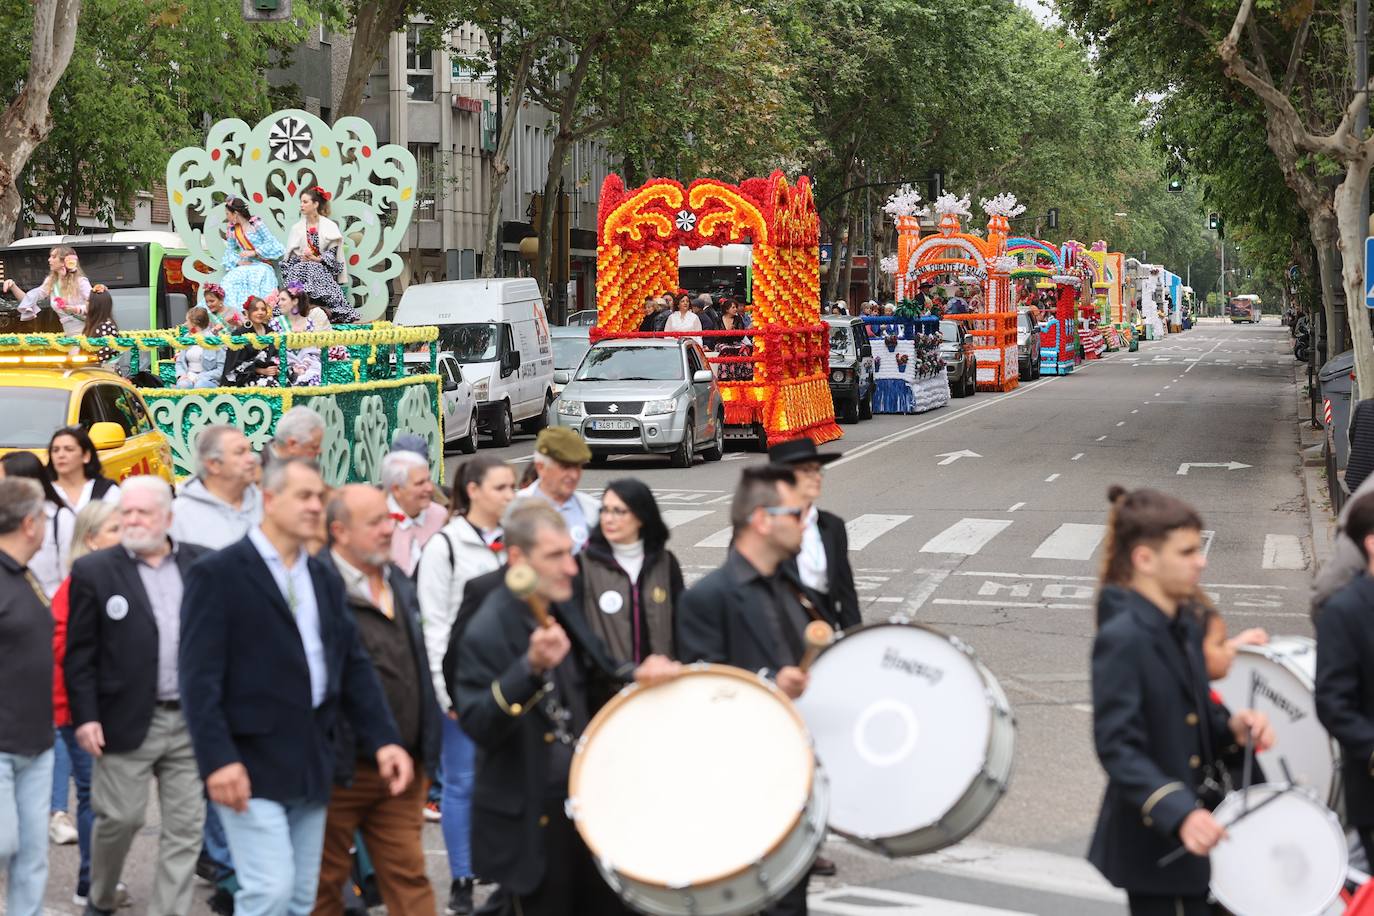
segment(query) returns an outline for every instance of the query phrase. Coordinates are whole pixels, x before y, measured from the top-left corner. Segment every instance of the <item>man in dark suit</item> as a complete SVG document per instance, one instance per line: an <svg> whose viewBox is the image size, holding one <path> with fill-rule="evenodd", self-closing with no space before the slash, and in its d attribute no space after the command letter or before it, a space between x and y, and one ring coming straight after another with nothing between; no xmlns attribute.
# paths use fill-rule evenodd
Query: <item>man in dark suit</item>
<svg viewBox="0 0 1374 916"><path fill-rule="evenodd" d="M796 490L806 506L802 547L795 560L798 575L833 627L843 629L860 624L861 619L853 573L849 560L847 531L843 519L818 507L822 489L824 466L840 458L841 454L820 452L809 438L803 437L778 444L769 450L770 464L791 470L796 477Z"/></svg>
<svg viewBox="0 0 1374 916"><path fill-rule="evenodd" d="M148 911L158 913L187 913L192 905L192 884L204 817L202 789L181 704L178 664L183 577L205 549L171 541L173 493L165 480L144 476L124 480L120 495L121 544L80 558L72 567L65 675L76 740L94 758L91 797L95 818L91 841L88 913L105 914L118 909L117 887L130 845L145 821L149 781L156 777L161 815L159 861Z"/></svg>
<svg viewBox="0 0 1374 916"><path fill-rule="evenodd" d="M345 718L361 751L375 758L378 774L393 795L400 795L412 781L412 766L354 621L346 609L344 583L318 560L307 556L303 545L320 530L325 485L315 464L292 457L268 465L263 474L264 510L262 523L241 540L195 564L189 572L182 608L181 687L195 753L211 800L223 823L241 886L234 900L237 916L309 913L316 897L326 818L336 760L335 738Z"/></svg>
<svg viewBox="0 0 1374 916"><path fill-rule="evenodd" d="M1374 493L1354 499L1345 512L1345 533L1358 547L1365 560L1365 570L1325 601L1316 622L1317 635L1316 706L1320 722L1341 745L1346 814L1350 824L1357 828L1367 856L1374 860L1374 675L1374 583Z"/></svg>
<svg viewBox="0 0 1374 916"><path fill-rule="evenodd" d="M732 665L768 676L791 698L799 698L807 687L808 675L798 666L804 653L804 631L815 610L796 577L792 561L802 546L804 503L791 470L773 465L744 470L730 506L734 537L724 565L682 593L677 614L677 642L680 660L685 663L701 661ZM808 880L804 877L780 901L765 911L768 916L788 916L807 913L806 895Z"/></svg>
<svg viewBox="0 0 1374 916"><path fill-rule="evenodd" d="M391 562L391 538L396 527L386 495L376 487L353 483L333 492L325 513L331 546L318 559L344 580L348 607L378 677L406 751L432 775L438 768L440 717L420 629L417 590L403 569ZM360 831L370 856L383 902L394 913L434 913L434 892L427 875L421 838L428 785L420 774L402 794L393 796L365 748L360 748L352 729L340 726L334 788L330 797L315 913L322 916L343 910L343 886L349 875L355 833Z"/></svg>
<svg viewBox="0 0 1374 916"><path fill-rule="evenodd" d="M548 604L551 616L546 626L538 626L529 605L503 584L492 591L468 624L457 647L455 703L462 728L479 747L473 797L472 833L483 840L473 847L473 864L479 878L500 883L524 916L608 916L629 912L598 874L587 849L565 812L568 773L576 740L596 710L625 683L625 679L571 600L577 567L564 518L543 499L524 499L514 504L502 522L510 566L527 565L537 577L533 600ZM634 674L641 683L653 683L676 675L679 665L660 656L650 656Z"/></svg>

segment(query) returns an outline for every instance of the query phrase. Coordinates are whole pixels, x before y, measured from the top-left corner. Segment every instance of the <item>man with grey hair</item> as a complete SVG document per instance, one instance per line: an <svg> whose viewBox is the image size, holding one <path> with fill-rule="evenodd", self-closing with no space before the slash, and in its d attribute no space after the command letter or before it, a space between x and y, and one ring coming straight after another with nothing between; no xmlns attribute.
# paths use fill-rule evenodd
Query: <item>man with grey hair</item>
<svg viewBox="0 0 1374 916"><path fill-rule="evenodd" d="M179 543L193 543L213 549L219 549L242 538L261 519L262 503L260 490L253 482L258 473L258 459L245 435L238 428L228 424L213 424L202 428L196 440L197 474L182 486L173 507L174 519L172 538Z"/></svg>
<svg viewBox="0 0 1374 916"><path fill-rule="evenodd" d="M611 696L631 673L619 670L576 606L560 604L573 598L573 580L579 571L563 516L543 500L527 499L515 502L503 518L504 539L512 567L525 566L534 573L533 595L549 605L550 619L539 625L527 602L503 583L487 596L457 643L455 698L461 726L483 752L477 755L473 796L486 802L473 808L471 833L482 840L472 848L475 872L499 885L514 898L515 912L538 914L582 913L615 916L630 912L598 874L586 847L565 812L567 781L576 740L597 710L597 699ZM632 673L641 684L653 684L677 675L678 664L653 654Z"/></svg>
<svg viewBox="0 0 1374 916"><path fill-rule="evenodd" d="M7 877L6 911L13 916L38 916L42 911L48 868L47 822L53 771L53 619L43 590L27 567L44 540L44 495L39 483L26 478L0 478L0 646L5 646L5 661L0 666L0 813L0 874Z"/></svg>
<svg viewBox="0 0 1374 916"><path fill-rule="evenodd" d="M187 913L192 907L192 881L202 836L204 801L186 722L182 714L178 664L183 577L205 548L176 542L169 535L173 522L171 487L158 477L139 476L123 480L119 499L120 545L84 556L72 566L67 651L63 666L77 743L94 758L91 793L95 819L91 843L91 877L87 913L104 914L117 909L117 888L128 849L145 822L149 782L156 778L161 816L158 865L148 909L152 913Z"/></svg>
<svg viewBox="0 0 1374 916"><path fill-rule="evenodd" d="M578 432L568 427L547 427L539 433L536 439L533 461L537 474L536 481L517 493L517 497L540 497L554 506L563 517L572 540L575 555L585 547L591 531L599 522L600 502L596 498L578 491L584 467L592 458L591 450Z"/></svg>
<svg viewBox="0 0 1374 916"><path fill-rule="evenodd" d="M317 462L321 453L326 423L320 414L305 406L296 406L285 412L275 426L274 437L262 455L264 468L273 461L291 458L299 458Z"/></svg>
<svg viewBox="0 0 1374 916"><path fill-rule="evenodd" d="M390 545L392 561L409 577L414 578L425 544L446 523L448 513L434 501L434 489L428 460L412 451L394 449L384 457L381 468L381 488L385 494L388 507L396 526Z"/></svg>

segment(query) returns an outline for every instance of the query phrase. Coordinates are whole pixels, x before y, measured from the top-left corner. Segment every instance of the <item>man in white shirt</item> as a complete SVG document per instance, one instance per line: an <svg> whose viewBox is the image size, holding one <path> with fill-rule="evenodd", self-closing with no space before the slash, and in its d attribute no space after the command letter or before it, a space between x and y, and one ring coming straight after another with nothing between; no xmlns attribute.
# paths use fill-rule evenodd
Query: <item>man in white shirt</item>
<svg viewBox="0 0 1374 916"><path fill-rule="evenodd" d="M601 502L594 497L578 492L584 466L591 460L592 452L578 432L566 427L546 427L537 437L533 459L538 475L537 481L518 493L518 497L538 496L552 504L564 518L573 541L573 553L578 553L585 547L592 529L598 522Z"/></svg>
<svg viewBox="0 0 1374 916"><path fill-rule="evenodd" d="M384 457L381 469L381 483L392 519L397 523L391 542L391 559L405 574L413 579L425 544L445 524L448 513L434 502L434 489L428 462L420 454L405 450L393 450Z"/></svg>

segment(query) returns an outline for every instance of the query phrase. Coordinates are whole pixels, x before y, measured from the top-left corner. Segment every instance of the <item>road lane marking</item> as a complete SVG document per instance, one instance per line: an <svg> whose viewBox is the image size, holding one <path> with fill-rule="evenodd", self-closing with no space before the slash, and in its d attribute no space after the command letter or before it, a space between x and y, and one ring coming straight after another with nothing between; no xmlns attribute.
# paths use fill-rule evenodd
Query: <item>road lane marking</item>
<svg viewBox="0 0 1374 916"><path fill-rule="evenodd" d="M996 600L951 599L937 598L930 603L937 605L1013 608L1042 609L1086 610L1092 608L1090 604L1072 603L1038 602L1023 602Z"/></svg>
<svg viewBox="0 0 1374 916"><path fill-rule="evenodd" d="M1085 453L1081 453L1081 452L1074 455L1071 459L1071 461L1077 461L1084 457Z"/></svg>
<svg viewBox="0 0 1374 916"><path fill-rule="evenodd" d="M1039 545L1031 556L1038 559L1087 560L1092 558L1106 533L1106 526L1095 524L1063 523Z"/></svg>
<svg viewBox="0 0 1374 916"><path fill-rule="evenodd" d="M1010 512L1014 512L1023 507L1024 507L1025 503L1023 502L1018 502L1013 505L1006 511Z"/></svg>
<svg viewBox="0 0 1374 916"><path fill-rule="evenodd" d="M929 539L919 550L924 553L945 553L969 556L977 554L993 538L1012 524L1011 520L1000 520L965 518Z"/></svg>
<svg viewBox="0 0 1374 916"><path fill-rule="evenodd" d="M1045 478L1045 482L1052 482L1059 478L1061 474L1055 473Z"/></svg>
<svg viewBox="0 0 1374 916"><path fill-rule="evenodd" d="M872 916L877 913L910 914L940 914L944 916L1032 916L1028 912L998 908L871 887L846 885L807 894L807 910L819 916Z"/></svg>
<svg viewBox="0 0 1374 916"><path fill-rule="evenodd" d="M911 518L909 515L862 514L846 523L850 551L861 550L876 539Z"/></svg>
<svg viewBox="0 0 1374 916"><path fill-rule="evenodd" d="M1266 534L1263 552L1262 568L1269 570L1301 570L1306 568L1307 564L1300 537L1292 535Z"/></svg>
<svg viewBox="0 0 1374 916"><path fill-rule="evenodd" d="M732 541L733 531L733 527L728 527L715 532L697 543L693 546L700 548L719 548L728 547Z"/></svg>
<svg viewBox="0 0 1374 916"><path fill-rule="evenodd" d="M1106 440L1108 436L1105 435L1097 437L1096 441L1100 442Z"/></svg>
<svg viewBox="0 0 1374 916"><path fill-rule="evenodd" d="M664 509L661 513L664 522L667 528L671 530L700 518L714 514L715 510Z"/></svg>
<svg viewBox="0 0 1374 916"><path fill-rule="evenodd" d="M1192 361L1190 365L1184 370L1184 374L1191 372L1200 362L1200 361L1213 352L1221 345L1220 339L1212 348L1196 360Z"/></svg>
<svg viewBox="0 0 1374 916"><path fill-rule="evenodd" d="M1116 423L1116 427L1121 427L1125 425L1125 421L1120 421Z"/></svg>

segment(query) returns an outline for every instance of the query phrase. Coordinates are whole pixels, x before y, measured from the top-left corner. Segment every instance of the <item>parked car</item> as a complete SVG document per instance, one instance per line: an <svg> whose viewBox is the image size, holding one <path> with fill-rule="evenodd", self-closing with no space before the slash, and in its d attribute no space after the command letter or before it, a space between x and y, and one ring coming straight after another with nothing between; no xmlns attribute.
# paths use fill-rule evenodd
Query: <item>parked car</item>
<svg viewBox="0 0 1374 916"><path fill-rule="evenodd" d="M593 452L593 463L601 463L612 454L669 454L674 467L690 467L699 451L708 461L718 461L723 457L725 421L721 393L701 345L693 339L606 339L590 347L578 370L555 404L554 423L579 431Z"/></svg>
<svg viewBox="0 0 1374 916"><path fill-rule="evenodd" d="M1017 339L1019 362L1019 375L1022 380L1033 381L1041 377L1040 328L1027 309L1019 309L1017 319Z"/></svg>
<svg viewBox="0 0 1374 916"><path fill-rule="evenodd" d="M439 349L453 354L469 382L478 405L480 426L499 448L511 444L514 422L520 422L524 431L536 434L548 421L553 401L553 359L548 324L541 295L535 281L527 277L413 284L406 289L397 308L395 324L406 326L439 326Z"/></svg>
<svg viewBox="0 0 1374 916"><path fill-rule="evenodd" d="M875 384L875 376L871 345L862 319L852 316L824 316L823 320L829 327L829 382L836 417L843 423L850 424L873 417L872 401Z"/></svg>
<svg viewBox="0 0 1374 916"><path fill-rule="evenodd" d="M590 326L563 326L550 328L554 362L553 390L556 399L575 373L590 346Z"/></svg>
<svg viewBox="0 0 1374 916"><path fill-rule="evenodd" d="M452 447L465 454L471 454L477 451L477 437L479 426L478 408L469 383L464 379L460 365L450 352L441 352L438 357L438 371L441 381L442 418L445 452ZM422 375L428 373L430 366L429 352L406 353L405 362L408 375Z"/></svg>
<svg viewBox="0 0 1374 916"><path fill-rule="evenodd" d="M968 334L962 322L952 319L942 319L940 323L941 343L941 357L945 361L952 395L957 398L969 396L976 392L976 363L973 340Z"/></svg>
<svg viewBox="0 0 1374 916"><path fill-rule="evenodd" d="M572 312L568 317L565 323L566 327L583 327L590 328L596 324L598 313L596 309L589 309Z"/></svg>

